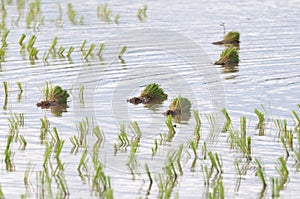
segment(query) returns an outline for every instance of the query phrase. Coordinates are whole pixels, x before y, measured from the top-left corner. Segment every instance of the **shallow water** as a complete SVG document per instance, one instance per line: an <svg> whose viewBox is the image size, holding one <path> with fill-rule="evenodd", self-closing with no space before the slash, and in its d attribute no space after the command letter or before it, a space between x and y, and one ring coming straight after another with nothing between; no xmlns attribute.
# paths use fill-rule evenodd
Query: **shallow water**
<svg viewBox="0 0 300 199"><path fill-rule="evenodd" d="M80 148L77 154L71 153L72 145L69 139L78 133L77 126L85 117L89 118L90 124L98 125L104 132L105 140L98 152L100 161L104 166L104 174L111 177L111 184L115 198L159 198L158 174L162 173L169 151L178 150L180 144L185 145L181 160L183 172L172 192L172 199L178 194L180 198L206 198L213 186L205 186L201 165L209 165L209 161L202 158L202 143L207 140L207 149L220 154L223 164L223 181L226 198L260 198L261 183L255 173L254 164L247 165L240 152L229 147L228 133L220 133L223 123L219 110L225 106L233 121L234 127L239 130L240 116L247 116L247 135L252 136L252 157L260 160L264 168L268 185L264 194L267 198L271 197L270 177L279 177L276 168L278 158L286 155L272 120L276 118L287 119L289 129L295 127L291 112L299 103L300 71L298 67L300 63L299 20L298 12L300 7L297 1L279 2L248 2L190 1L183 4L179 1L149 2L127 2L109 1L108 6L112 11L112 15L120 14L119 25L102 21L97 18L97 3L93 1L86 1L84 7L80 1L72 1L73 9L80 15L84 16L83 24L70 24L67 13L67 2L61 1L41 1L41 9L45 24L27 30L24 14L16 27L14 23L18 17L17 4L14 0L10 6L5 3L7 13L6 26L10 30L5 60L0 67L0 80L8 82L9 93L7 107L0 110L0 141L1 173L0 184L5 198L16 198L23 194L28 198L42 198L41 188L37 179L38 172L43 171L45 145L40 142L40 118L47 117L52 128L56 127L61 137L65 141L60 158L65 165L63 174L71 198L98 198L92 191L91 179L93 175L92 155L96 137L89 132L87 146L89 154L88 172L80 178L77 168L84 149ZM194 158L193 152L188 144L194 137L195 122L192 114L188 121L177 125L176 134L172 142L159 146L157 154L152 157L152 149L155 139L160 140L160 133L167 132L164 113L172 99L178 94L191 99L192 109L199 110L202 120L200 145L197 150L198 156L194 171L191 168ZM225 47L212 45L211 42L219 40L223 37L223 28L220 23L225 23L226 31L235 30L241 33L241 43L239 47L240 63L236 71L227 71L213 64ZM114 154L114 144L118 143L119 127L123 123L127 125L133 121L137 121L141 129L142 137L136 158L137 164L132 174L127 165L130 148L126 152ZM46 81L58 84L70 92L69 108L58 117L52 114L50 110L41 110L34 105L43 98L42 90ZM19 149L19 142L14 142L12 146L14 171L8 172L5 167L5 150L11 113L24 113L25 127L19 127L19 134L23 135L28 143L25 150ZM160 83L169 95L168 100L153 107L135 106L126 102L128 98L138 95L145 85L152 82ZM289 156L287 163L290 174L287 186L280 193L282 198L295 198L299 193L298 186L300 182L299 173L294 164L294 159ZM25 43L32 34L37 36L35 47L39 49L38 59L32 64L27 55L22 58L18 41L23 32L27 35ZM47 63L43 61L43 56L50 46L55 35L58 37L57 50L61 45L67 49L72 45L75 49L70 59L49 56ZM105 43L105 48L101 59L96 54L85 61L80 50L83 40L87 40L87 48L94 43ZM258 119L254 113L255 108L262 110L261 105L265 108L268 121L265 136L259 136L255 128ZM136 15L138 9L146 3L148 7L146 18L140 23ZM238 177L233 163L236 160L245 167L245 174ZM23 180L28 163L32 165L33 171L29 177L27 189ZM154 182L149 192L149 181L144 168L145 162L149 166ZM60 188L52 175L52 196L59 195ZM117 58L117 54L125 44L128 48L123 57L125 64ZM216 115L216 123L213 129L206 116L212 114ZM19 102L17 82L21 82L24 91ZM84 85L84 102L79 101L80 85ZM0 92L0 103L4 104L5 97L2 85ZM299 151L296 132L294 138L294 148ZM63 10L60 20L58 2ZM23 13L28 13L28 1ZM129 129L128 138L134 136ZM51 161L55 165L56 160L52 157Z"/></svg>

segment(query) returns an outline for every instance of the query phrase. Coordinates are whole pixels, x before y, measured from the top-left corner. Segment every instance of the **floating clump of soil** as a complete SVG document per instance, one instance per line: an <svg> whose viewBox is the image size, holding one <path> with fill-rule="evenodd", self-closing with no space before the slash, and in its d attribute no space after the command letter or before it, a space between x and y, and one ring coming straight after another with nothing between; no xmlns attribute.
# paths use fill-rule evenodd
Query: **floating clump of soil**
<svg viewBox="0 0 300 199"><path fill-rule="evenodd" d="M141 103L145 104L152 103L160 103L165 100L166 100L168 95L164 93L163 89L157 84L155 83L154 83L147 85L146 88L142 91L140 96L131 98L126 101L136 105Z"/></svg>
<svg viewBox="0 0 300 199"><path fill-rule="evenodd" d="M237 48L231 46L231 47L226 48L221 54L219 60L214 63L217 65L221 65L226 67L230 67L237 66L239 62L239 56Z"/></svg>
<svg viewBox="0 0 300 199"><path fill-rule="evenodd" d="M61 109L59 108L65 109L67 105L67 99L69 96L68 92L65 90L64 90L59 86L57 86L49 88L48 83L46 86L45 92L45 96L46 100L36 103L37 107L41 107L43 109L53 108L54 110Z"/></svg>
<svg viewBox="0 0 300 199"><path fill-rule="evenodd" d="M175 122L186 121L191 117L191 102L186 98L184 98L180 96L174 98L171 103L168 110L164 112L164 115L170 115L177 121Z"/></svg>
<svg viewBox="0 0 300 199"><path fill-rule="evenodd" d="M224 45L228 44L235 45L239 45L240 41L240 36L239 32L238 32L231 31L229 32L224 36L223 40L215 42L211 43L213 44L218 45Z"/></svg>

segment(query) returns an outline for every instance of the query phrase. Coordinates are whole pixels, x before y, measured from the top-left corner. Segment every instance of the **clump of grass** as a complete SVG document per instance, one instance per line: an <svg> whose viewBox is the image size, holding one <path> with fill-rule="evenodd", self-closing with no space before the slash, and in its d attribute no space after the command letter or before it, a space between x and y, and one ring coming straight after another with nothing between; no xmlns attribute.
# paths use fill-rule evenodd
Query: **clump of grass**
<svg viewBox="0 0 300 199"><path fill-rule="evenodd" d="M238 65L239 61L239 56L237 48L233 47L229 47L222 51L222 52L218 61L215 62L216 65L230 66L234 66Z"/></svg>
<svg viewBox="0 0 300 199"><path fill-rule="evenodd" d="M67 102L67 98L70 96L67 91L67 90L62 89L60 86L54 86L56 87L51 86L47 81L45 88L44 89L44 93L45 101L42 101L38 103L37 104L38 107L47 108L58 105L65 105L66 107Z"/></svg>
<svg viewBox="0 0 300 199"><path fill-rule="evenodd" d="M229 44L238 45L240 42L240 33L235 31L231 31L229 32L224 36L223 40L217 42L213 42L213 44L218 45L225 44Z"/></svg>
<svg viewBox="0 0 300 199"><path fill-rule="evenodd" d="M160 86L161 85L154 83L150 83L152 84L147 85L141 93L142 94L138 97L134 97L126 101L135 104L145 103L144 104L150 103L161 102L167 99L167 95Z"/></svg>
<svg viewBox="0 0 300 199"><path fill-rule="evenodd" d="M83 22L84 17L77 14L75 10L73 9L73 5L70 3L68 3L68 15L70 22L74 25L78 24L78 22L77 15L79 18L79 23L82 24Z"/></svg>
<svg viewBox="0 0 300 199"><path fill-rule="evenodd" d="M168 110L163 114L167 115L171 115L174 119L175 117L176 122L184 121L189 119L191 115L190 111L191 107L191 102L186 98L179 96L175 98L174 98L171 103Z"/></svg>

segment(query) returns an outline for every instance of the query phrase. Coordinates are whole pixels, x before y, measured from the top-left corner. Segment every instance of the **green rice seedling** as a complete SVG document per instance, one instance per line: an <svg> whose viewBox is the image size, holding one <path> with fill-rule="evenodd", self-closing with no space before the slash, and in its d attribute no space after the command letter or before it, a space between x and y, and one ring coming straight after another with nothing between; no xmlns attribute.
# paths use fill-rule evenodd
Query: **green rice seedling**
<svg viewBox="0 0 300 199"><path fill-rule="evenodd" d="M40 0L36 0L35 2L31 2L29 5L29 9L26 15L26 26L28 29L32 27L35 28L39 25L37 24L43 24L44 18L45 17L41 16Z"/></svg>
<svg viewBox="0 0 300 199"><path fill-rule="evenodd" d="M85 148L82 154L80 161L78 165L77 170L78 171L80 175L84 172L87 173L88 171L88 156L87 158L88 153L88 149L86 148Z"/></svg>
<svg viewBox="0 0 300 199"><path fill-rule="evenodd" d="M2 35L1 33L2 36L1 40L2 44L1 48L4 48L8 46L7 40L8 34L11 32L9 30L5 29L2 31L1 30Z"/></svg>
<svg viewBox="0 0 300 199"><path fill-rule="evenodd" d="M23 180L24 182L25 187L28 187L29 185L29 178L30 176L33 172L34 168L31 164L30 162L28 165L27 163L27 167L25 171Z"/></svg>
<svg viewBox="0 0 300 199"><path fill-rule="evenodd" d="M23 135L20 135L19 137L20 147L18 147L22 150L26 150L25 149L27 145L27 142Z"/></svg>
<svg viewBox="0 0 300 199"><path fill-rule="evenodd" d="M259 136L264 136L264 130L265 122L265 118L264 114L257 109L254 110L254 111L257 116L259 120L258 125L257 123L256 129L260 130L259 131Z"/></svg>
<svg viewBox="0 0 300 199"><path fill-rule="evenodd" d="M21 48L21 50L24 50L26 47L26 43L25 45L24 41L26 37L27 36L23 33L20 38L19 40L19 44Z"/></svg>
<svg viewBox="0 0 300 199"><path fill-rule="evenodd" d="M48 84L50 83L46 82L45 88L43 90L45 100L40 102L36 104L39 107L44 108L48 108L57 106L62 105L60 106L66 107L67 103L67 99L69 96L67 90L63 90L60 86L56 86L54 87ZM60 108L59 106L58 108Z"/></svg>
<svg viewBox="0 0 300 199"><path fill-rule="evenodd" d="M290 157L289 156L289 151L285 141L284 137L281 137L280 140L286 153L286 158Z"/></svg>
<svg viewBox="0 0 300 199"><path fill-rule="evenodd" d="M157 153L158 149L158 143L157 139L154 139L154 147L152 147L152 157Z"/></svg>
<svg viewBox="0 0 300 199"><path fill-rule="evenodd" d="M226 132L229 131L229 130L231 126L231 119L226 109L224 108L221 110L224 116L225 116L225 120L226 120L223 127L222 132Z"/></svg>
<svg viewBox="0 0 300 199"><path fill-rule="evenodd" d="M261 165L260 161L256 158L255 157L255 162L257 165L257 167L255 175L258 176L262 184L262 188L261 195L265 192L266 186L267 186L265 178L265 174L262 166Z"/></svg>
<svg viewBox="0 0 300 199"><path fill-rule="evenodd" d="M84 40L80 48L80 52L81 51L84 56L85 54L85 49L87 42L88 41Z"/></svg>
<svg viewBox="0 0 300 199"><path fill-rule="evenodd" d="M191 141L190 142L190 149L191 147L194 154L194 159L192 163L190 171L191 170L193 173L195 170L195 169L197 158L197 151L195 150L197 150L195 141L193 140Z"/></svg>
<svg viewBox="0 0 300 199"><path fill-rule="evenodd" d="M10 117L8 120L9 122L9 134L12 135L16 142L18 139L19 127L24 127L24 114L22 113L19 114L15 113L10 113L11 116Z"/></svg>
<svg viewBox="0 0 300 199"><path fill-rule="evenodd" d="M3 85L4 89L5 98L8 98L8 85L7 81L3 81Z"/></svg>
<svg viewBox="0 0 300 199"><path fill-rule="evenodd" d="M281 137L286 137L287 131L288 133L287 124L287 120L285 119L283 120L278 119L274 120L275 127L278 129L278 135L279 133L278 137L283 136Z"/></svg>
<svg viewBox="0 0 300 199"><path fill-rule="evenodd" d="M231 31L229 32L224 36L223 40L215 42L213 42L213 44L218 45L227 44L238 45L240 42L240 33L235 31Z"/></svg>
<svg viewBox="0 0 300 199"><path fill-rule="evenodd" d="M103 49L104 51L105 44L104 43L100 43L99 48L97 54L100 58L102 55Z"/></svg>
<svg viewBox="0 0 300 199"><path fill-rule="evenodd" d="M97 127L94 127L92 133L93 131L93 133L97 138L97 144L98 142L101 147L101 145L104 141L105 139L103 131L101 130L99 126L95 126Z"/></svg>
<svg viewBox="0 0 300 199"><path fill-rule="evenodd" d="M40 138L42 144L45 140L48 133L50 133L50 123L45 114L44 118L40 118L41 125L40 130Z"/></svg>
<svg viewBox="0 0 300 199"><path fill-rule="evenodd" d="M65 58L64 54L63 54L65 50L66 49L62 46L60 46L57 53L59 58Z"/></svg>
<svg viewBox="0 0 300 199"><path fill-rule="evenodd" d="M106 22L111 22L112 18L111 20L112 16L111 17L112 13L112 12L110 8L109 9L106 2L105 4L98 6L97 11L98 18L99 18Z"/></svg>
<svg viewBox="0 0 300 199"><path fill-rule="evenodd" d="M80 121L78 125L77 126L78 136L79 146L86 146L87 144L87 136L89 133L89 121L87 116L81 123Z"/></svg>
<svg viewBox="0 0 300 199"><path fill-rule="evenodd" d="M1 62L4 62L5 57L6 53L5 48L1 47L0 50L0 65L1 67Z"/></svg>
<svg viewBox="0 0 300 199"><path fill-rule="evenodd" d="M168 132L166 140L167 142L171 142L176 133L174 126L172 122L172 117L170 114L167 118L166 122L165 120L165 124L166 124L168 128Z"/></svg>
<svg viewBox="0 0 300 199"><path fill-rule="evenodd" d="M208 195L208 198L211 199L216 199L216 198L220 199L224 199L225 197L224 188L222 178L218 178L216 183L215 184L214 188L213 186L212 194L211 191Z"/></svg>
<svg viewBox="0 0 300 199"><path fill-rule="evenodd" d="M17 82L17 85L20 93L24 92L23 91L22 86L20 82Z"/></svg>
<svg viewBox="0 0 300 199"><path fill-rule="evenodd" d="M97 44L92 43L90 46L90 47L86 53L85 52L84 59L86 59L90 56L92 55L92 51L95 49L96 45Z"/></svg>
<svg viewBox="0 0 300 199"><path fill-rule="evenodd" d="M114 23L117 24L119 24L120 14L117 14L114 19Z"/></svg>
<svg viewBox="0 0 300 199"><path fill-rule="evenodd" d="M215 168L217 172L217 174L221 174L223 173L222 168L222 161L220 156L217 153L213 154L210 150L210 152L208 152L208 156L210 160L212 167L213 168Z"/></svg>
<svg viewBox="0 0 300 199"><path fill-rule="evenodd" d="M1 20L2 18L0 26L1 29L5 29L6 23L5 22L7 14L6 8L5 5L4 0L1 0L1 12L2 16Z"/></svg>
<svg viewBox="0 0 300 199"><path fill-rule="evenodd" d="M196 144L197 149L198 147L198 145L201 135L200 135L201 121L199 114L199 111L195 110L193 112L196 123L195 130L194 128L194 133L196 137L196 142L197 140Z"/></svg>
<svg viewBox="0 0 300 199"><path fill-rule="evenodd" d="M11 145L13 141L13 135L9 134L11 135L8 135L7 139L7 143L6 145L4 155L5 153L5 158L6 170L9 171L13 171L14 169L14 165L12 161L14 153L11 150Z"/></svg>
<svg viewBox="0 0 300 199"><path fill-rule="evenodd" d="M149 192L151 189L153 183L153 179L152 178L151 173L147 164L146 162L145 166L145 170L150 182L148 190L149 190L148 193L149 195Z"/></svg>
<svg viewBox="0 0 300 199"><path fill-rule="evenodd" d="M222 51L222 52L218 61L215 62L216 65L221 65L226 67L226 66L230 67L231 66L235 66L239 64L239 57L238 50L234 47L229 47Z"/></svg>
<svg viewBox="0 0 300 199"><path fill-rule="evenodd" d="M4 193L3 194L1 183L0 185L0 198L4 198L3 199L5 198Z"/></svg>
<svg viewBox="0 0 300 199"><path fill-rule="evenodd" d="M56 35L52 41L52 43L48 50L48 52L49 52L53 55L51 56L55 56L57 53L56 52L56 48L58 40L58 38Z"/></svg>
<svg viewBox="0 0 300 199"><path fill-rule="evenodd" d="M147 14L146 13L148 8L147 5L143 5L145 6L143 8L139 8L137 11L137 16L139 20L139 21L143 21L147 16Z"/></svg>
<svg viewBox="0 0 300 199"><path fill-rule="evenodd" d="M206 160L207 154L207 150L206 143L204 140L202 147L202 155L204 160Z"/></svg>
<svg viewBox="0 0 300 199"><path fill-rule="evenodd" d="M60 154L62 150L64 144L64 140L61 140L61 139L56 128L54 127L53 129L53 133L51 133L52 139L54 144L54 148L55 158L58 159L59 159Z"/></svg>
<svg viewBox="0 0 300 199"><path fill-rule="evenodd" d="M287 167L286 162L283 157L280 157L278 160L277 164L276 169L280 177L279 180L279 184L281 188L281 189L285 186L288 181L289 177L289 172Z"/></svg>
<svg viewBox="0 0 300 199"><path fill-rule="evenodd" d="M71 46L68 51L67 53L67 57L70 58L72 53L73 53L74 49L74 48L75 47Z"/></svg>
<svg viewBox="0 0 300 199"><path fill-rule="evenodd" d="M121 59L122 59L122 58L125 53L127 49L127 46L123 46L121 50L118 55L118 58Z"/></svg>
<svg viewBox="0 0 300 199"><path fill-rule="evenodd" d="M68 3L68 16L70 21L73 25L77 24L76 19L76 15L77 15L73 8L73 5L70 3Z"/></svg>
<svg viewBox="0 0 300 199"><path fill-rule="evenodd" d="M45 141L45 146L44 159L43 166L46 167L49 161L50 157L52 153L52 148L53 150L54 145L53 141L47 141L46 143Z"/></svg>
<svg viewBox="0 0 300 199"><path fill-rule="evenodd" d="M272 198L278 198L280 196L280 192L281 188L279 184L279 178L272 177L271 180L271 186Z"/></svg>
<svg viewBox="0 0 300 199"><path fill-rule="evenodd" d="M295 131L300 131L300 118L297 113L297 112L293 110L292 113L296 121Z"/></svg>

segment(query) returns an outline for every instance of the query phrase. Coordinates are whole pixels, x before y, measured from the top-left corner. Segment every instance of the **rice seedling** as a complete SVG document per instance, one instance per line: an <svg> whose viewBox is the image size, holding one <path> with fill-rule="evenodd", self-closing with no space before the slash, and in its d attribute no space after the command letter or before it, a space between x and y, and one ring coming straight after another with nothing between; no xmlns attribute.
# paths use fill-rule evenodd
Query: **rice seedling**
<svg viewBox="0 0 300 199"><path fill-rule="evenodd" d="M275 119L274 122L275 126L278 130L278 137L283 136L281 137L286 137L287 131L288 133L287 125L287 121L286 119L282 120L278 119Z"/></svg>
<svg viewBox="0 0 300 199"><path fill-rule="evenodd" d="M87 117L81 122L79 122L79 124L77 126L78 135L76 136L75 134L74 136L70 138L70 141L73 145L73 149L71 150L78 149L80 147L86 147L87 145L87 136L89 133L89 121Z"/></svg>
<svg viewBox="0 0 300 199"><path fill-rule="evenodd" d="M114 19L114 23L117 24L119 24L120 14L117 14Z"/></svg>
<svg viewBox="0 0 300 199"><path fill-rule="evenodd" d="M147 13L147 7L148 9L147 5L143 5L145 6L143 8L139 8L137 11L137 16L140 22L141 21L142 22L147 16L146 11Z"/></svg>
<svg viewBox="0 0 300 199"><path fill-rule="evenodd" d="M54 146L54 142L52 141L46 141L45 144L45 148L44 157L43 155L44 159L43 166L46 167L49 161L52 151L52 150Z"/></svg>
<svg viewBox="0 0 300 199"><path fill-rule="evenodd" d="M17 82L17 85L20 93L24 92L23 91L22 87L21 82Z"/></svg>
<svg viewBox="0 0 300 199"><path fill-rule="evenodd" d="M195 170L195 169L197 158L197 146L195 145L198 145L194 142L197 142L193 140L189 142L191 143L189 144L191 149L192 149L192 150L194 154L194 159L192 163L190 171L191 170L193 173Z"/></svg>
<svg viewBox="0 0 300 199"><path fill-rule="evenodd" d="M280 187L282 187L286 185L288 181L289 177L289 172L287 167L286 162L283 157L280 157L278 160L277 164L276 169L280 177L279 179L279 183Z"/></svg>
<svg viewBox="0 0 300 199"><path fill-rule="evenodd" d="M5 57L6 53L5 48L1 47L0 50L0 65L1 67L1 62L4 62Z"/></svg>
<svg viewBox="0 0 300 199"><path fill-rule="evenodd" d="M147 164L146 162L145 166L145 170L147 175L149 179L149 183L150 181L149 186L147 191L147 195L151 194L150 193L151 188L153 183L153 179L152 178L151 173Z"/></svg>
<svg viewBox="0 0 300 199"><path fill-rule="evenodd" d="M25 171L23 180L24 182L24 184L27 188L29 185L29 178L30 176L33 172L34 168L31 164L30 162L27 166L26 170Z"/></svg>
<svg viewBox="0 0 300 199"><path fill-rule="evenodd" d="M95 49L96 45L97 44L92 43L90 46L90 47L86 53L85 52L84 59L86 59L90 56L92 55L92 51Z"/></svg>
<svg viewBox="0 0 300 199"><path fill-rule="evenodd" d="M300 131L300 118L295 110L293 110L292 113L296 122L295 131Z"/></svg>
<svg viewBox="0 0 300 199"><path fill-rule="evenodd" d="M67 57L70 59L72 52L73 54L74 48L72 45L70 48L69 46L69 49L67 53Z"/></svg>
<svg viewBox="0 0 300 199"><path fill-rule="evenodd" d="M97 7L97 14L98 18L102 20L103 21L107 22L111 22L113 17L112 16L112 11L109 7L108 9L107 3L100 5ZM118 19L120 15L118 14L117 14L114 21L117 22L118 22Z"/></svg>
<svg viewBox="0 0 300 199"><path fill-rule="evenodd" d="M179 96L175 98L174 98L169 106L169 109L163 114L167 115L171 115L174 118L176 122L180 123L182 121L188 121L188 120L191 116L191 111L190 113L191 106L191 102L186 98L184 98L180 96Z"/></svg>
<svg viewBox="0 0 300 199"><path fill-rule="evenodd" d="M202 155L204 160L206 160L207 154L207 150L206 143L204 140L202 147Z"/></svg>
<svg viewBox="0 0 300 199"><path fill-rule="evenodd" d="M94 127L92 133L93 131L93 136L94 134L97 138L97 142L95 142L99 144L100 147L101 145L104 141L105 139L103 131L101 130L99 126L95 126L97 127Z"/></svg>
<svg viewBox="0 0 300 199"><path fill-rule="evenodd" d="M223 184L222 177L221 177L217 179L217 182L216 182L214 187L213 188L212 192L209 193L208 196L209 199L216 199L216 198L220 199L224 199L225 197L225 193Z"/></svg>
<svg viewBox="0 0 300 199"><path fill-rule="evenodd" d="M263 196L263 192L264 193L267 186L265 178L265 175L263 167L261 165L260 161L256 158L255 157L255 162L257 165L257 167L255 175L258 176L262 184L261 196Z"/></svg>
<svg viewBox="0 0 300 199"><path fill-rule="evenodd" d="M216 65L221 65L227 67L234 66L238 65L239 61L239 56L237 48L233 47L229 47L222 51L222 52L218 61L215 62Z"/></svg>
<svg viewBox="0 0 300 199"><path fill-rule="evenodd" d="M4 155L5 153L5 158L6 170L9 171L14 171L14 165L12 160L13 158L14 153L11 150L11 145L13 141L13 135L9 134L7 138L7 143L6 145Z"/></svg>
<svg viewBox="0 0 300 199"><path fill-rule="evenodd" d="M238 45L240 42L240 36L239 32L233 31L228 32L224 37L223 40L215 42L212 43L216 45L229 44Z"/></svg>
<svg viewBox="0 0 300 199"><path fill-rule="evenodd" d="M123 46L118 55L118 57L121 61L122 59L122 58L125 53L127 49L127 46Z"/></svg>
<svg viewBox="0 0 300 199"><path fill-rule="evenodd" d="M152 147L152 157L157 153L158 149L158 143L157 139L154 139L154 147Z"/></svg>
<svg viewBox="0 0 300 199"><path fill-rule="evenodd" d="M168 129L168 133L166 139L167 142L171 142L176 133L175 129L172 122L172 117L170 114L167 118L167 120L165 122L166 126L167 124Z"/></svg>
<svg viewBox="0 0 300 199"><path fill-rule="evenodd" d="M22 127L24 127L24 114L22 113L19 114L15 113L10 113L11 115L12 116L8 119L9 123L9 134L12 135L16 142L18 139L19 129L20 125Z"/></svg>
<svg viewBox="0 0 300 199"><path fill-rule="evenodd" d="M5 198L4 193L3 194L1 183L0 185L0 198L4 198L3 199Z"/></svg>
<svg viewBox="0 0 300 199"><path fill-rule="evenodd" d="M144 103L142 104L153 103L159 103L165 100L166 100L168 95L164 93L163 89L159 85L155 83L150 83L152 84L147 85L138 97L134 97L126 101L136 105L137 104Z"/></svg>
<svg viewBox="0 0 300 199"><path fill-rule="evenodd" d="M20 144L19 149L24 150L25 150L26 146L27 146L27 142L23 135L21 135L20 134L19 139Z"/></svg>
<svg viewBox="0 0 300 199"><path fill-rule="evenodd" d="M9 30L5 29L2 31L1 32L1 36L2 36L1 40L2 44L1 48L4 48L8 46L7 40L8 34L11 32Z"/></svg>
<svg viewBox="0 0 300 199"><path fill-rule="evenodd" d="M53 198L52 187L52 175L50 174L49 173L47 169L44 169L44 170L36 172L37 190L37 196L39 196L41 198Z"/></svg>
<svg viewBox="0 0 300 199"><path fill-rule="evenodd" d="M70 21L73 25L76 25L78 23L76 17L78 15L74 9L73 10L73 5L70 3L68 3L68 17Z"/></svg>
<svg viewBox="0 0 300 199"><path fill-rule="evenodd" d="M48 50L48 52L52 54L52 56L54 56L58 53L56 53L56 49L58 38L56 35L52 41L51 45Z"/></svg>
<svg viewBox="0 0 300 199"><path fill-rule="evenodd" d="M97 54L100 58L102 55L103 49L104 51L105 44L104 43L100 43L99 48Z"/></svg>
<svg viewBox="0 0 300 199"><path fill-rule="evenodd" d="M80 176L83 172L86 173L88 172L88 156L87 158L88 152L88 150L89 149L85 148L80 159L80 161L77 167L77 170Z"/></svg>
<svg viewBox="0 0 300 199"><path fill-rule="evenodd" d="M289 155L289 151L286 143L284 137L281 137L280 140L282 144L286 154L286 160L288 158L290 154Z"/></svg>
<svg viewBox="0 0 300 199"><path fill-rule="evenodd" d="M66 49L62 46L60 46L57 53L59 58L65 58L64 54L63 54L65 50Z"/></svg>
<svg viewBox="0 0 300 199"><path fill-rule="evenodd" d="M42 144L45 140L48 133L50 133L50 123L45 114L44 118L40 118L41 125L40 130L40 138Z"/></svg>
<svg viewBox="0 0 300 199"><path fill-rule="evenodd" d="M193 112L196 123L195 130L194 128L194 133L196 137L195 139L196 141L196 148L198 148L198 145L201 135L200 135L201 121L199 114L199 111L195 110Z"/></svg>
<svg viewBox="0 0 300 199"><path fill-rule="evenodd" d="M94 164L94 169L95 173L93 174L92 183L92 191L96 193L96 196L98 196L101 198L113 199L113 190L111 186L110 177L105 175L103 165L99 162L96 163L98 164Z"/></svg>
<svg viewBox="0 0 300 199"><path fill-rule="evenodd" d="M29 9L26 15L26 26L28 29L33 28L37 28L39 25L44 23L44 18L41 14L40 0L35 0L35 2L31 2L29 5Z"/></svg>
<svg viewBox="0 0 300 199"><path fill-rule="evenodd" d="M7 81L3 81L4 92L5 96L4 102L3 109L6 110L8 99L8 85Z"/></svg>
<svg viewBox="0 0 300 199"><path fill-rule="evenodd" d="M260 130L259 131L259 136L264 136L264 130L265 122L265 118L264 114L257 109L254 110L254 111L257 116L259 120L258 125L257 123L256 129Z"/></svg>
<svg viewBox="0 0 300 199"><path fill-rule="evenodd" d="M56 128L54 126L53 130L53 133L51 133L52 141L53 139L54 148L55 158L58 159L59 159L60 154L62 150L64 144L64 140L61 140L61 139Z"/></svg>
<svg viewBox="0 0 300 199"><path fill-rule="evenodd" d="M218 155L218 153L213 154L210 150L208 153L208 156L210 160L212 167L213 168L217 171L217 174L221 174L223 173L222 168L222 161L221 156Z"/></svg>
<svg viewBox="0 0 300 199"><path fill-rule="evenodd" d="M127 148L130 144L130 142L126 132L126 128L124 124L123 123L120 127L120 134L118 136L118 144L115 144L115 147L116 149L121 151L122 152L126 152L127 150Z"/></svg>
<svg viewBox="0 0 300 199"><path fill-rule="evenodd" d="M222 132L226 132L229 131L229 130L231 126L231 119L226 109L224 107L221 111L225 117L225 122L223 127Z"/></svg>

